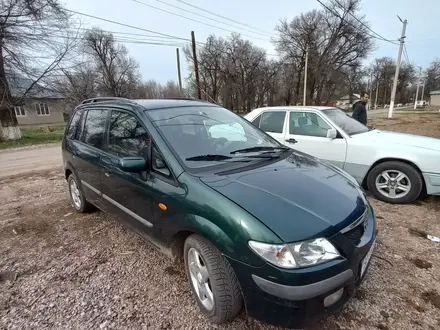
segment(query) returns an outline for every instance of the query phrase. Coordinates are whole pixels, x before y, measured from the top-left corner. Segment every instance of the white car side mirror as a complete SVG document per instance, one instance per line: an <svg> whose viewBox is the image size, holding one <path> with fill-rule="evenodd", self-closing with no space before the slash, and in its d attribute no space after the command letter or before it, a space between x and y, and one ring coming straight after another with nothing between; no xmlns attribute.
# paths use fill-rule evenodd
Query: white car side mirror
<svg viewBox="0 0 440 330"><path fill-rule="evenodd" d="M337 132L335 128L331 128L327 130L327 138L334 139L337 137Z"/></svg>

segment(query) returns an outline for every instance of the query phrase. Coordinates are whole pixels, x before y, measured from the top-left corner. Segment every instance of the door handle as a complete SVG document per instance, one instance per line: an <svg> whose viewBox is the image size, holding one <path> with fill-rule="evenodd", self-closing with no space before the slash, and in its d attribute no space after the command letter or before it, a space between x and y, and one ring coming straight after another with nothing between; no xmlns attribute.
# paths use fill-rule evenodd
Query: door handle
<svg viewBox="0 0 440 330"><path fill-rule="evenodd" d="M290 139L287 139L284 141L295 144L295 143L299 143L298 142L297 140L293 138L288 138Z"/></svg>

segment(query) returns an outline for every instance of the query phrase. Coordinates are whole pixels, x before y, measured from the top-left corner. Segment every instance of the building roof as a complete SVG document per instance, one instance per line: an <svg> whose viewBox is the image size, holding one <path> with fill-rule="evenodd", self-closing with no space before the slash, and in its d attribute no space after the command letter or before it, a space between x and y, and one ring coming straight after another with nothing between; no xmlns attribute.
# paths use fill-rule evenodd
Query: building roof
<svg viewBox="0 0 440 330"><path fill-rule="evenodd" d="M438 91L432 91L431 90L430 95L440 95L440 90L436 90Z"/></svg>
<svg viewBox="0 0 440 330"><path fill-rule="evenodd" d="M21 98L33 83L33 80L24 77L14 76L8 78L8 82L12 97ZM63 98L61 95L54 91L37 83L35 83L30 91L26 94L26 98L57 98L55 99Z"/></svg>

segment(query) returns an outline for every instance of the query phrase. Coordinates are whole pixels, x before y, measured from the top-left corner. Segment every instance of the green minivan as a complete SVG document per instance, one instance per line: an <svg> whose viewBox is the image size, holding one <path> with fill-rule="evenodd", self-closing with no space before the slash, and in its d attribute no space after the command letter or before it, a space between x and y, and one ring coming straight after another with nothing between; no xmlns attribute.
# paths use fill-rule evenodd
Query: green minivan
<svg viewBox="0 0 440 330"><path fill-rule="evenodd" d="M72 204L77 212L86 212L93 206L115 215L178 263L183 262L192 293L201 311L214 323L226 322L236 316L244 306L248 315L271 324L287 327L301 327L309 325L340 309L354 293L365 276L374 247L376 228L374 212L357 182L342 170L284 146L246 120L230 111L214 104L192 99L133 100L118 98L97 98L83 101L73 112L62 142L64 168Z"/></svg>

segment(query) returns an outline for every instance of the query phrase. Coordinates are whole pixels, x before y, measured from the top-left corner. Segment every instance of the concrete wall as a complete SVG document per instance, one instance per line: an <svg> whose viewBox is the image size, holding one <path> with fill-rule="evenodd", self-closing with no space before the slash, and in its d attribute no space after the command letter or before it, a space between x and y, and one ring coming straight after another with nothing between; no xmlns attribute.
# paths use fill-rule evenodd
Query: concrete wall
<svg viewBox="0 0 440 330"><path fill-rule="evenodd" d="M430 105L433 106L440 106L440 95L431 95L430 98Z"/></svg>
<svg viewBox="0 0 440 330"><path fill-rule="evenodd" d="M25 116L17 116L17 120L19 125L31 125L42 124L63 123L64 121L63 111L64 111L65 104L64 100L60 99L40 99L36 100L27 100L24 102ZM48 115L37 115L36 104L47 102L50 114Z"/></svg>

